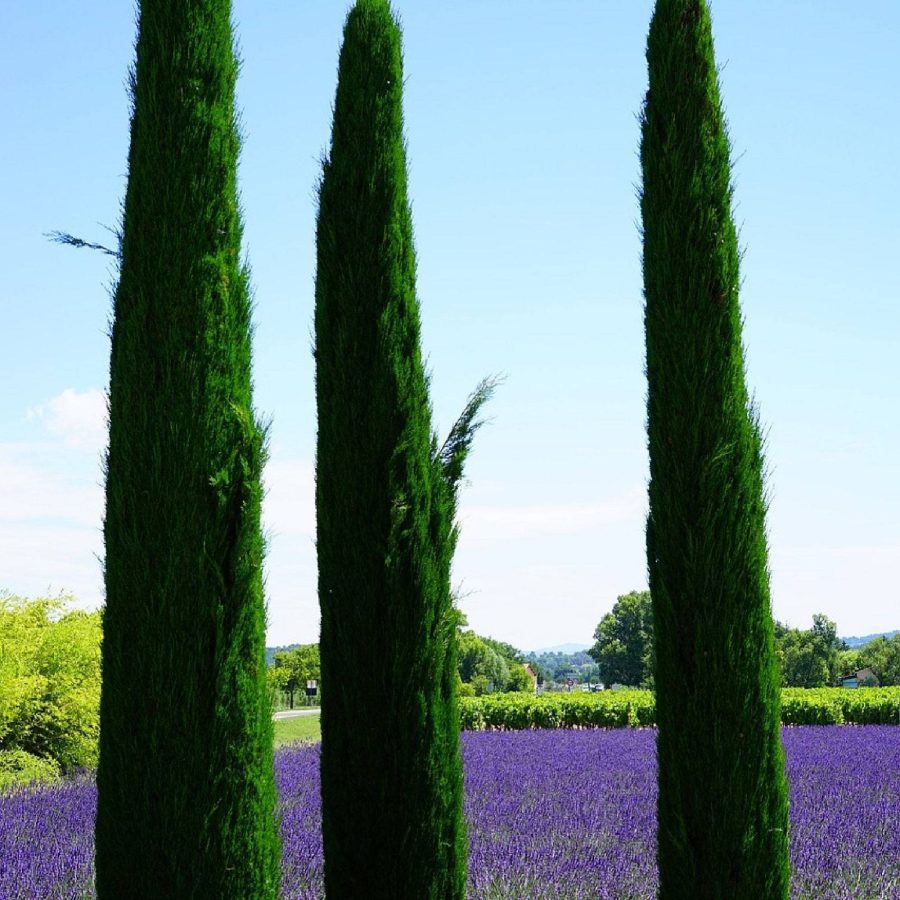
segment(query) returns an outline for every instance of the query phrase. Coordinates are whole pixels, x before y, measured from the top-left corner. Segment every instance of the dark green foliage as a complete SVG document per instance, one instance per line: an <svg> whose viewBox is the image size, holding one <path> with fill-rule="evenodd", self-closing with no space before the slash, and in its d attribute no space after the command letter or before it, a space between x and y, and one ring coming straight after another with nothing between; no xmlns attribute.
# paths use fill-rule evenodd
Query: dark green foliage
<svg viewBox="0 0 900 900"><path fill-rule="evenodd" d="M775 649L783 686L810 688L831 686L838 683L842 674L840 654L844 645L837 635L837 625L822 614L813 614L813 628L807 630L791 629L779 623L775 622Z"/></svg>
<svg viewBox="0 0 900 900"><path fill-rule="evenodd" d="M627 594L619 596L612 610L604 616L594 632L595 645L587 652L598 663L600 679L608 686L616 683L637 688L653 688L654 650L651 593L633 591Z"/></svg>
<svg viewBox="0 0 900 900"><path fill-rule="evenodd" d="M240 259L241 226L235 182L239 142L233 102L236 73L228 0L142 0L132 88L133 110L119 282L115 293L110 378L110 443L107 462L105 537L107 598L102 653L103 678L96 842L97 891L100 898L274 898L278 894L279 854L272 761L273 731L265 680L260 477L265 438L252 413L250 300L247 273Z"/></svg>
<svg viewBox="0 0 900 900"><path fill-rule="evenodd" d="M517 648L506 642L501 641L488 637L479 637L484 643L507 661L510 665L517 664L523 664L526 662L525 655Z"/></svg>
<svg viewBox="0 0 900 900"><path fill-rule="evenodd" d="M480 385L441 450L432 434L427 381L420 350L420 326L401 108L403 78L400 33L387 1L359 0L348 15L340 58L330 154L324 165L319 197L316 294L317 518L322 680L328 687L322 710L322 794L326 892L332 900L365 898L393 900L451 900L465 896L466 841L462 813L462 779L456 698L456 615L449 586L457 489L479 409L493 388L490 382Z"/></svg>
<svg viewBox="0 0 900 900"><path fill-rule="evenodd" d="M857 664L859 668L871 667L882 686L900 685L900 633L896 633L889 637L881 636L864 645L860 650Z"/></svg>
<svg viewBox="0 0 900 900"><path fill-rule="evenodd" d="M648 40L649 87L642 122L643 213L648 432L651 472L647 546L657 652L656 681L658 712L660 898L771 900L788 896L787 798L779 725L779 675L775 659L768 582L762 447L759 425L745 386L739 303L739 255L731 208L730 149L720 101L708 9L704 0L657 0Z"/></svg>
<svg viewBox="0 0 900 900"><path fill-rule="evenodd" d="M497 651L487 640L470 631L460 631L457 638L458 666L459 677L464 684L473 683L484 687L476 693L481 693L487 690L501 692L506 690L515 662Z"/></svg>

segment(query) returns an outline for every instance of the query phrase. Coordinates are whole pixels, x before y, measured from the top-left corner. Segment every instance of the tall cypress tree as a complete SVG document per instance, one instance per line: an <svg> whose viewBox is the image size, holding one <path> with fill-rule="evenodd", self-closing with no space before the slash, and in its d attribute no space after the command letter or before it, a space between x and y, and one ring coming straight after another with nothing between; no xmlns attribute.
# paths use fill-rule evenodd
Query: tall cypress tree
<svg viewBox="0 0 900 900"><path fill-rule="evenodd" d="M341 50L330 153L324 165L319 194L315 327L318 430L316 487L322 678L329 688L322 709L322 794L326 892L331 899L448 900L465 897L466 853L456 694L456 620L449 584L456 491L480 406L493 389L490 382L480 385L441 449L433 438L427 380L420 349L420 324L402 118L403 79L400 30L386 0L358 0L347 17Z"/></svg>
<svg viewBox="0 0 900 900"><path fill-rule="evenodd" d="M779 681L774 652L768 579L762 444L757 416L746 390L739 304L739 253L733 220L730 151L717 82L710 18L705 0L657 0L647 43L649 85L642 117L642 211L650 473L647 549L654 618L658 720L660 898L764 900L788 897L787 797L779 723Z"/></svg>
<svg viewBox="0 0 900 900"><path fill-rule="evenodd" d="M141 0L132 93L131 139L121 244L121 272L114 296L105 517L106 578L95 879L99 898L276 898L279 884L279 842L274 814L273 733L264 675L265 613L261 574L260 479L265 439L252 411L249 277L240 257L241 223L235 182L239 144L234 105L236 69L228 0Z"/></svg>

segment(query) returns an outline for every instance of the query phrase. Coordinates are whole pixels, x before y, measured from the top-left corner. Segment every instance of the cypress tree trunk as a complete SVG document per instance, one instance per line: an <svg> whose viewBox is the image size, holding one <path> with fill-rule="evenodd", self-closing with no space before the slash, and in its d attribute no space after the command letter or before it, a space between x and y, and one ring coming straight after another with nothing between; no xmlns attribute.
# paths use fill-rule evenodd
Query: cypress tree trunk
<svg viewBox="0 0 900 900"><path fill-rule="evenodd" d="M260 475L265 441L252 411L250 298L247 273L240 259L241 226L235 181L239 143L234 110L235 63L228 0L141 0L132 93L131 146L121 245L121 272L114 299L110 380L110 434L106 487L106 580L96 854L97 889L99 898L276 898L279 884L279 844L274 812L272 717L265 682Z"/></svg>
<svg viewBox="0 0 900 900"><path fill-rule="evenodd" d="M456 478L468 445L465 421L439 452L432 435L427 381L420 350L420 326L401 108L403 79L400 32L386 0L359 0L348 14L340 57L331 146L320 185L317 242L316 314L317 468L317 543L321 613L321 672L329 693L322 707L322 795L326 893L330 899L449 900L465 897L466 842L462 814L462 778L455 690L455 616L449 588Z"/></svg>
<svg viewBox="0 0 900 900"><path fill-rule="evenodd" d="M656 642L656 684L658 713L660 898L769 900L788 897L787 797L779 723L779 681L774 652L768 580L762 445L758 420L746 390L738 297L739 254L731 207L730 149L720 101L708 9L704 0L658 0L647 40L649 84L642 122L644 273L650 479L647 548Z"/></svg>

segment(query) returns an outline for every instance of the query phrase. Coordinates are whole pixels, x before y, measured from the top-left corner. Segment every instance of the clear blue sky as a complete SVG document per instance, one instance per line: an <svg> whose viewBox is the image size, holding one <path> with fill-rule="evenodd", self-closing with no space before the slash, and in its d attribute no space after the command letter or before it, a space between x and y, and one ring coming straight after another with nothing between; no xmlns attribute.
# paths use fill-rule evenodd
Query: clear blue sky
<svg viewBox="0 0 900 900"><path fill-rule="evenodd" d="M620 593L646 585L643 533L647 473L638 205L637 117L646 83L644 47L651 0L398 0L406 45L406 118L425 350L431 364L436 425L445 432L482 374L507 372L470 461L455 576L472 627L525 648L591 640L592 630ZM736 201L742 241L748 375L768 431L771 560L774 613L793 625L808 627L813 612L826 612L846 635L900 627L900 280L899 4L894 0L850 4L837 0L720 0L712 7L723 91L736 157ZM52 4L0 4L0 99L6 124L0 147L0 245L5 339L0 390L0 586L27 596L69 588L87 607L101 603L103 394L108 378L109 258L51 245L41 235L55 228L111 244L125 185L129 114L124 79L133 53L134 11L119 0ZM256 394L259 411L272 417L272 458L267 475L269 643L312 642L318 634L312 496L315 416L310 348L314 274L314 187L327 141L345 3L334 0L236 0L235 17L244 63L238 91L246 138L240 178L256 300Z"/></svg>

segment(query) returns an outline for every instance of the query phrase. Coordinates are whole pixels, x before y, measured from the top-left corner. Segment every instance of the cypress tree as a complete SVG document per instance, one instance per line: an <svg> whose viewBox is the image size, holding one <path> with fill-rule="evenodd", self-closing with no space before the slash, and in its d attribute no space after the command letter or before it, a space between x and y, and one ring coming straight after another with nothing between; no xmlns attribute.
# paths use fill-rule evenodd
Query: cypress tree
<svg viewBox="0 0 900 900"><path fill-rule="evenodd" d="M250 298L247 271L239 256L242 230L236 183L239 140L233 99L237 69L230 20L230 0L142 0L133 74L131 135L118 281L114 296L109 408L110 440L106 464L105 569L106 595L96 838L96 883L99 898L276 898L279 885L279 842L274 812L273 733L265 679L260 475L264 456L264 435L252 411Z"/></svg>
<svg viewBox="0 0 900 900"><path fill-rule="evenodd" d="M710 18L705 0L657 0L647 43L649 85L642 117L642 214L650 471L647 555L654 616L659 767L658 850L661 898L786 899L789 881L787 796L779 724L779 680L774 653L768 577L762 441L756 412L746 390L739 304L739 253L732 211L730 152L717 81Z"/></svg>
<svg viewBox="0 0 900 900"><path fill-rule="evenodd" d="M358 0L347 16L340 55L331 145L319 188L315 330L318 425L316 494L322 677L329 690L322 709L321 773L326 892L330 899L449 900L465 897L466 854L456 692L456 616L449 585L457 488L481 406L493 388L493 382L482 382L441 448L433 438L427 380L420 348L420 324L402 116L403 79L400 29L386 0Z"/></svg>

